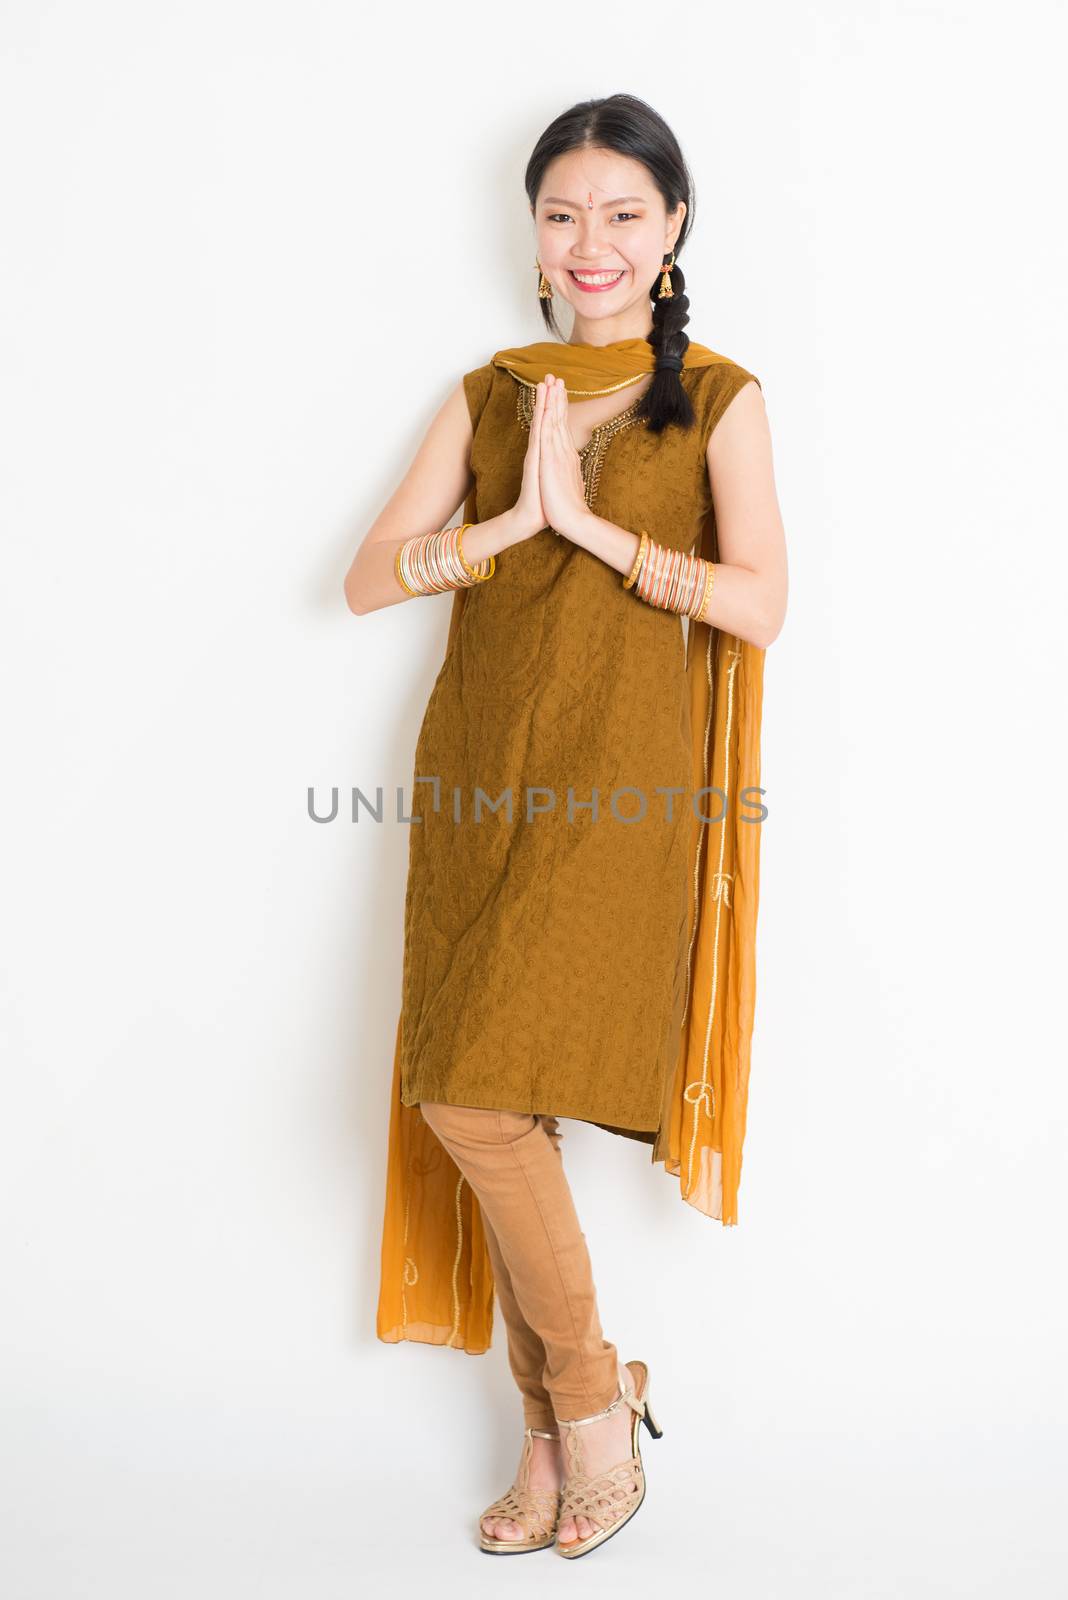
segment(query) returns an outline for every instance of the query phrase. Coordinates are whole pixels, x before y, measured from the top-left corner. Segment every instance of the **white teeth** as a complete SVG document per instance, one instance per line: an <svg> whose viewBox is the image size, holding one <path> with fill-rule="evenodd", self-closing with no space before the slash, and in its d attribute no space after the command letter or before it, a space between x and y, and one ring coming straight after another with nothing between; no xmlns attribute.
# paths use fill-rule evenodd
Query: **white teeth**
<svg viewBox="0 0 1068 1600"><path fill-rule="evenodd" d="M573 271L573 275L581 282L592 284L602 284L614 281L622 276L622 269L613 272L587 273Z"/></svg>

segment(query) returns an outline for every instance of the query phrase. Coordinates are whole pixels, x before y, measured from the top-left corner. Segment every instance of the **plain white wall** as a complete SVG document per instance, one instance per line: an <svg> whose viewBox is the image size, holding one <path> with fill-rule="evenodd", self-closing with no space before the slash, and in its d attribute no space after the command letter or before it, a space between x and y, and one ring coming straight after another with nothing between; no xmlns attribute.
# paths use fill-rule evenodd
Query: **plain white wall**
<svg viewBox="0 0 1068 1600"><path fill-rule="evenodd" d="M650 1365L665 1439L645 1449L651 1489L640 1519L581 1571L618 1594L687 1577L733 1598L1063 1593L1064 1337L1064 862L1056 763L1063 750L1065 239L1057 151L1064 37L1054 5L788 3L555 9L196 3L175 7L7 3L2 26L2 640L4 693L2 1226L4 1230L0 1581L10 1599L347 1596L368 1580L414 1596L431 1574L451 1592L494 1593L506 1575L476 1554L473 1519L513 1476L521 1428L500 1326L488 1356L377 1342L374 1328L388 1099L400 981L407 828L309 821L306 789L409 784L416 736L448 628L444 600L352 618L340 589L349 560L451 385L500 347L542 336L522 169L540 129L574 99L626 89L648 98L674 125L697 179L696 232L685 253L693 335L762 377L790 548L790 616L767 659L758 1006L739 1228L691 1213L644 1148L565 1121L565 1156L595 1261L606 1333ZM505 1572L520 1587L562 1576L549 1554Z"/></svg>

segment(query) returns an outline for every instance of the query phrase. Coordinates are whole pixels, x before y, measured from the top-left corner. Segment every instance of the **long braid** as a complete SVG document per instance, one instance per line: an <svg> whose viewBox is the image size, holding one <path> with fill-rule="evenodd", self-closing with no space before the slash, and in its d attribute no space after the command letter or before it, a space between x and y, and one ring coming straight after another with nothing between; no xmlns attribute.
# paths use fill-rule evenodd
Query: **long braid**
<svg viewBox="0 0 1068 1600"><path fill-rule="evenodd" d="M659 274L651 291L653 310L653 328L648 337L656 360L666 356L682 359L690 343L688 335L683 331L689 320L689 301L685 291L685 278L677 260L670 273L672 297L658 298L661 279ZM669 367L655 371L653 380L642 397L636 415L647 422L649 431L658 434L671 423L687 430L694 423L694 412L688 391L681 381L681 372Z"/></svg>

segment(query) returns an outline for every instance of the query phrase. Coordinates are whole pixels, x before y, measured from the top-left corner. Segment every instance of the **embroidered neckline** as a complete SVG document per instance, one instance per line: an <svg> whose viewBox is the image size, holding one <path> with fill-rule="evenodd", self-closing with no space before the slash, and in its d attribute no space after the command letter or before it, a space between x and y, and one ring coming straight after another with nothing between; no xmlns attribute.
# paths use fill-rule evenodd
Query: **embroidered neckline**
<svg viewBox="0 0 1068 1600"><path fill-rule="evenodd" d="M591 509L596 497L604 458L608 443L618 433L637 423L636 413L644 394L624 410L593 428L589 440L577 451L582 467L585 497ZM533 420L535 388L517 377L517 420L527 433Z"/></svg>

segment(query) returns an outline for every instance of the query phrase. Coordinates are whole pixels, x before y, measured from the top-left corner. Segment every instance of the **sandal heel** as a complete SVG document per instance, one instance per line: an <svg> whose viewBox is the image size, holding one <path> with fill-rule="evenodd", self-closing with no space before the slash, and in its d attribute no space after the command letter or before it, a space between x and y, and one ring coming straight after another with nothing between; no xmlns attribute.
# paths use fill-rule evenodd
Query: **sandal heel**
<svg viewBox="0 0 1068 1600"><path fill-rule="evenodd" d="M639 1448L640 1427L643 1421L654 1439L663 1434L647 1404L648 1368L644 1362L626 1363L626 1381L620 1379L618 1396L607 1408L586 1418L558 1421L565 1444L565 1483L558 1514L558 1526L581 1515L594 1524L596 1531L586 1537L563 1542L557 1537L556 1548L561 1557L578 1558L610 1539L628 1523L644 1501L646 1486ZM584 1424L595 1423L625 1406L630 1406L630 1457L605 1471L586 1475L578 1432ZM625 1487L627 1495L621 1500L618 1492Z"/></svg>

